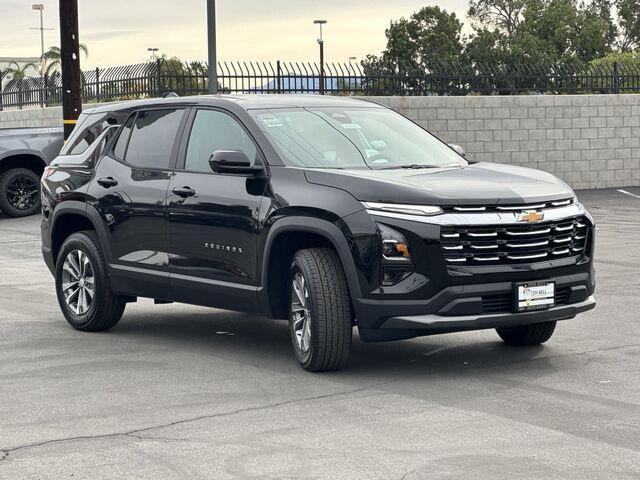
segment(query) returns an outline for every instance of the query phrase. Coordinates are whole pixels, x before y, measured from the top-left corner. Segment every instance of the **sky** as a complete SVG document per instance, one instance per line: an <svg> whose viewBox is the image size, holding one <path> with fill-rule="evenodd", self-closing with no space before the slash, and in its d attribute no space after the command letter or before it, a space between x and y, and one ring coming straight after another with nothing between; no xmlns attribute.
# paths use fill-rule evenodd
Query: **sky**
<svg viewBox="0 0 640 480"><path fill-rule="evenodd" d="M324 31L326 57L328 61L347 62L349 57L355 56L359 60L369 53L380 54L386 43L384 32L391 19L410 16L413 12L427 5L437 5L454 12L463 19L468 4L465 0L420 1L412 0L217 0L217 32L219 60L310 61L316 59L318 54L318 27L311 22L318 17L327 20ZM142 62L149 58L148 47L156 47L169 56L177 56L185 60L206 60L206 0L79 0L80 41L88 46L89 56L82 60L82 69ZM37 12L31 10L32 0L0 0L0 57L40 57L40 32L29 28L40 26ZM59 44L58 0L36 0L45 4L45 26L56 30L45 32L45 47Z"/></svg>

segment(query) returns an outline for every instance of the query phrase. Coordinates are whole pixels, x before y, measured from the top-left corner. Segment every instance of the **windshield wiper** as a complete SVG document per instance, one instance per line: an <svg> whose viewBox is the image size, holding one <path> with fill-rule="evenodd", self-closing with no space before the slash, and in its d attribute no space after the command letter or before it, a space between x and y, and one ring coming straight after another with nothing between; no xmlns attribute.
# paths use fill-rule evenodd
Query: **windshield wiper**
<svg viewBox="0 0 640 480"><path fill-rule="evenodd" d="M418 169L437 168L441 168L449 166L455 166L453 165L447 165L425 164L409 164L407 165L401 165L381 168L376 170L402 169Z"/></svg>

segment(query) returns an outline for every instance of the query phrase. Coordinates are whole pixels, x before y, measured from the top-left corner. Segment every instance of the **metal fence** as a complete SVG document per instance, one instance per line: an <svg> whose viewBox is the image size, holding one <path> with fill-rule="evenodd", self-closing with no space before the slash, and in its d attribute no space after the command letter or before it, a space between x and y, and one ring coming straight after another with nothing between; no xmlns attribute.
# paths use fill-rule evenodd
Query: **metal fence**
<svg viewBox="0 0 640 480"><path fill-rule="evenodd" d="M556 65L490 65L454 63L444 63L417 70L401 72L396 69L364 68L360 64L326 63L322 72L316 63L279 61L275 62L220 62L217 67L219 91L223 93L320 93L320 86L324 84L324 93L336 95L458 95L481 94L486 95L612 93L629 93L640 92L640 67L615 63L611 65L570 64ZM203 62L184 63L171 59L163 59L155 62L91 70L82 72L82 97L84 102L103 102L162 96L168 92L174 92L181 96L203 94L208 92L208 65ZM62 97L61 75L57 73L43 78L12 79L8 72L0 72L0 109L60 105Z"/></svg>

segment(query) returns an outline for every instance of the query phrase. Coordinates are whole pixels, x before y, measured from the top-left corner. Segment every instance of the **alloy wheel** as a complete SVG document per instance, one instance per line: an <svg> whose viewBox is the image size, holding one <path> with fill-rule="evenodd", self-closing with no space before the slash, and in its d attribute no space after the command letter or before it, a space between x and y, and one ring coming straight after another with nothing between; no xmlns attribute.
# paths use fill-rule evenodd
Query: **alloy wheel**
<svg viewBox="0 0 640 480"><path fill-rule="evenodd" d="M39 190L39 185L31 178L25 175L18 175L9 183L6 189L7 200L11 206L18 210L29 210L37 203Z"/></svg>
<svg viewBox="0 0 640 480"><path fill-rule="evenodd" d="M309 292L304 277L301 272L296 272L292 281L292 291L291 310L293 326L292 326L295 337L297 347L301 353L307 353L311 344L311 314L309 308Z"/></svg>
<svg viewBox="0 0 640 480"><path fill-rule="evenodd" d="M95 293L95 288L94 271L88 256L80 250L76 249L69 252L66 257L63 264L62 279L62 291L67 305L71 311L80 316L86 314L91 306Z"/></svg>

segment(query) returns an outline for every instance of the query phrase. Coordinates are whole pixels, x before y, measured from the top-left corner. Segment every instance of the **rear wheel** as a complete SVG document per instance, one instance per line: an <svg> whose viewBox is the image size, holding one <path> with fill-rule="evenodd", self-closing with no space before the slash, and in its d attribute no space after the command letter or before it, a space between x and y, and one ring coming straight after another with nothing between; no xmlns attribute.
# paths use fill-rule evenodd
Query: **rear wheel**
<svg viewBox="0 0 640 480"><path fill-rule="evenodd" d="M326 248L303 249L295 254L291 268L290 281L290 312L289 319L291 339L296 357L303 368L310 371L324 371L337 370L346 366L350 353L352 334L352 318L348 288L344 272L339 259L334 251Z"/></svg>
<svg viewBox="0 0 640 480"><path fill-rule="evenodd" d="M40 178L34 171L22 168L14 168L4 173L0 178L0 209L7 215L13 217L22 217L32 215L36 213L40 210Z"/></svg>
<svg viewBox="0 0 640 480"><path fill-rule="evenodd" d="M56 291L59 304L65 318L73 328L83 331L97 331L109 329L117 324L123 313L126 303L122 298L114 294L111 290L105 261L94 232L86 231L73 234L63 243L56 262Z"/></svg>
<svg viewBox="0 0 640 480"><path fill-rule="evenodd" d="M550 321L509 328L499 328L495 330L504 342L510 345L517 346L537 345L545 342L550 339L554 332L556 325L556 321Z"/></svg>

